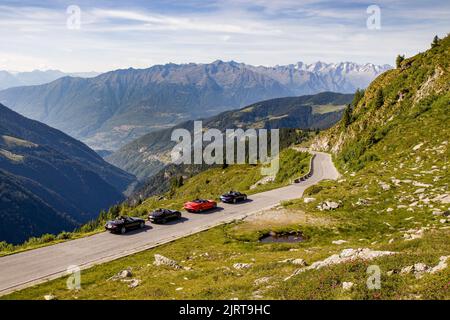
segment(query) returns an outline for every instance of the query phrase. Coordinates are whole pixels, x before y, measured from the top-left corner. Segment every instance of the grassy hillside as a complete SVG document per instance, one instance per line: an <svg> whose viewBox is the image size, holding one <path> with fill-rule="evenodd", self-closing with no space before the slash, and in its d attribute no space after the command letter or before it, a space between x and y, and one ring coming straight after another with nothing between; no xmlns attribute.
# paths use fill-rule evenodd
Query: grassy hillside
<svg viewBox="0 0 450 320"><path fill-rule="evenodd" d="M171 163L166 166L144 182L139 183L135 188L132 194L128 197L127 202L132 205L150 197L163 194L170 190L174 183L176 184L180 178L186 180L209 169L216 168L222 168L222 165L192 164L178 165ZM279 130L280 138L280 149L282 150L288 148L292 145L298 144L307 140L312 136L316 134L315 132L296 129L283 128Z"/></svg>
<svg viewBox="0 0 450 320"><path fill-rule="evenodd" d="M256 184L264 178L261 174L261 165L232 165L225 168L219 167L209 169L190 178L181 187L175 187L163 196L154 196L147 199L139 206L135 209L138 211L147 211L159 207L167 207L177 209L181 209L184 203L193 199L200 198L214 199L217 200L220 195L231 190L237 190L250 194L264 191L280 187L289 184L294 179L303 175L308 172L309 168L310 154L299 152L292 149L286 149L280 152L280 169L275 180L258 186Z"/></svg>
<svg viewBox="0 0 450 320"><path fill-rule="evenodd" d="M446 37L430 50L404 61L398 69L387 72L375 80L360 99L356 99L350 117L328 131L319 135L311 144L316 148L332 152L342 176L339 181L325 181L308 189L303 199L287 202L278 208L252 216L241 222L218 227L160 247L89 269L83 273L83 289L77 292L66 290L64 278L12 294L6 299L21 298L41 299L50 292L60 299L342 299L450 299L449 281L450 277L450 194L448 188L450 181L449 167L450 119L450 38ZM261 243L257 239L269 230L277 232L293 230L302 232L304 241L296 243ZM108 278L126 268L132 268L133 278L141 280L136 288L130 289L126 283L109 281ZM177 270L152 265L154 254L161 254L177 261L188 269ZM343 249L367 248L366 259L345 260L353 251ZM375 267L380 273L380 286L373 288L367 286ZM322 210L325 200L338 203L338 209ZM236 268L235 263L247 263L246 268ZM303 259L310 269L302 269L302 261L293 259Z"/></svg>

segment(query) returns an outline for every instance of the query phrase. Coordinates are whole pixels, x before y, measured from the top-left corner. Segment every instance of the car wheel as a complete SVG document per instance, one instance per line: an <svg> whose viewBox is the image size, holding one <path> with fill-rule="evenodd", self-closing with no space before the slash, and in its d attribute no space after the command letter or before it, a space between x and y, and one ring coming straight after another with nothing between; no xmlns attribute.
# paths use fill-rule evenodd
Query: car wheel
<svg viewBox="0 0 450 320"><path fill-rule="evenodd" d="M236 204L237 203L237 199L235 199L237 198L233 199L233 203Z"/></svg>
<svg viewBox="0 0 450 320"><path fill-rule="evenodd" d="M141 221L140 226L141 229L145 227L145 223L143 221L142 223Z"/></svg>
<svg viewBox="0 0 450 320"><path fill-rule="evenodd" d="M122 227L120 231L122 233L120 234L125 234L126 232L126 228L124 227Z"/></svg>
<svg viewBox="0 0 450 320"><path fill-rule="evenodd" d="M165 224L167 221L167 219L163 218L165 219L161 219L160 223L163 224Z"/></svg>

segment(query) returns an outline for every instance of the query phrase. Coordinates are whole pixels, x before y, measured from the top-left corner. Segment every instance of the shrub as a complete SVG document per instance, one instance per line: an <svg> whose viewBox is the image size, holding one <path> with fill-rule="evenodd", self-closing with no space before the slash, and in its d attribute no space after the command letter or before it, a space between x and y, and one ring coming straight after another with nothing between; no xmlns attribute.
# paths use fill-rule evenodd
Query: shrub
<svg viewBox="0 0 450 320"><path fill-rule="evenodd" d="M13 245L8 243L4 241L3 241L1 242L0 243L0 252L12 251L14 248L14 246Z"/></svg>
<svg viewBox="0 0 450 320"><path fill-rule="evenodd" d="M323 187L319 185L314 185L312 186L305 191L305 195L313 195L317 194L323 190Z"/></svg>
<svg viewBox="0 0 450 320"><path fill-rule="evenodd" d="M352 101L351 105L355 108L359 103L364 96L365 92L365 90L361 89L357 89L354 95L353 101Z"/></svg>
<svg viewBox="0 0 450 320"><path fill-rule="evenodd" d="M66 240L71 238L72 237L72 233L63 231L64 232L59 233L56 238L58 240Z"/></svg>
<svg viewBox="0 0 450 320"><path fill-rule="evenodd" d="M343 115L342 120L342 124L343 122L344 127L348 127L352 122L352 108L350 104L346 106L346 108Z"/></svg>
<svg viewBox="0 0 450 320"><path fill-rule="evenodd" d="M396 67L399 68L401 67L401 63L405 60L405 55L398 55L396 59Z"/></svg>
<svg viewBox="0 0 450 320"><path fill-rule="evenodd" d="M434 38L432 43L431 46L433 48L437 47L439 45L439 41L440 41L439 37L436 35Z"/></svg>
<svg viewBox="0 0 450 320"><path fill-rule="evenodd" d="M54 241L56 239L55 235L51 234L45 234L43 235L42 235L39 242L44 243L46 243Z"/></svg>
<svg viewBox="0 0 450 320"><path fill-rule="evenodd" d="M381 108L384 104L384 97L382 89L378 89L376 93L375 100L375 107L377 108Z"/></svg>

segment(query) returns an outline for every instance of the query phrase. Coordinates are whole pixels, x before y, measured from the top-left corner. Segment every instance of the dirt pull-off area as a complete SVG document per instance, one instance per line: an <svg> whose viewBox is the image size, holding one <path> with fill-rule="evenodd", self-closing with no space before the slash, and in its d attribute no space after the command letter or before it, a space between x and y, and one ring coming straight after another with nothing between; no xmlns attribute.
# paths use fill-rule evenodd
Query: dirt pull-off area
<svg viewBox="0 0 450 320"><path fill-rule="evenodd" d="M276 227L277 226L282 226L296 224L319 225L328 225L333 223L332 219L323 217L319 217L311 214L306 213L300 210L287 209L279 207L276 208L262 211L263 212L253 215L249 216L243 221L248 224L257 226L266 227L269 225Z"/></svg>

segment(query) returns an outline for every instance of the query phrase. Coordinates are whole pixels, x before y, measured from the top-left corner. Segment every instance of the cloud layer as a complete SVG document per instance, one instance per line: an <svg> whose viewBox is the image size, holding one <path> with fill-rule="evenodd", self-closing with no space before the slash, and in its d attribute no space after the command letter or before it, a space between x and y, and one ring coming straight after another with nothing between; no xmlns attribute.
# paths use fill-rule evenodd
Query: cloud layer
<svg viewBox="0 0 450 320"><path fill-rule="evenodd" d="M35 69L59 69L71 72L92 70L101 71L127 67L143 68L151 65L167 63L208 62L218 59L265 65L287 64L299 61L311 62L319 60L336 62L341 61L370 62L379 64L392 63L399 52L409 55L425 50L435 34L442 36L450 32L450 3L446 0L434 1L402 0L398 1L386 0L372 3L356 0L337 1L315 0L228 0L206 1L202 0L128 1L126 5L111 5L111 1L50 1L43 5L36 1L7 1L0 4L0 69L23 71ZM381 30L369 30L366 25L369 15L366 11L370 4L377 4L381 10ZM71 29L67 27L67 20L76 21L67 11L68 5L77 5L81 10L81 29Z"/></svg>

